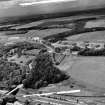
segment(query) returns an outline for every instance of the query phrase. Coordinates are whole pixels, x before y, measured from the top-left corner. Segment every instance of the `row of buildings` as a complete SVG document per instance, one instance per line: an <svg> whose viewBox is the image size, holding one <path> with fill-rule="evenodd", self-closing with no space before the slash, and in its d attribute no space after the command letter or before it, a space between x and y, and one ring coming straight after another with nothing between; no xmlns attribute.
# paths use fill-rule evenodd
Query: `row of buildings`
<svg viewBox="0 0 105 105"><path fill-rule="evenodd" d="M105 48L105 42L103 41L91 41L93 42L89 41L59 41L55 43L51 43L51 45L55 47L59 47L63 46L72 47L77 46L84 49L85 48L94 49L98 49L96 50L100 49ZM33 38L29 37L25 39L32 41L36 43L42 43L42 45L44 40L42 38L38 37L31 37ZM22 38L18 37L10 37L8 40L10 43L14 41L19 41L17 40L21 41L20 40L24 41L25 40L21 37Z"/></svg>
<svg viewBox="0 0 105 105"><path fill-rule="evenodd" d="M81 48L87 48L91 49L98 50L105 48L105 42L98 41L96 42L90 42L88 41L84 42L80 41L82 42L76 42L75 45Z"/></svg>
<svg viewBox="0 0 105 105"><path fill-rule="evenodd" d="M71 48L76 46L83 49L87 48L92 49L96 49L96 50L105 48L105 42L103 41L92 41L94 42L88 41L79 41L73 42L75 41L58 41L58 42L51 44L56 47L60 46L58 47L63 46L71 47Z"/></svg>
<svg viewBox="0 0 105 105"><path fill-rule="evenodd" d="M75 41L77 42L71 41L59 41L55 43L52 43L52 45L53 45L55 49L59 48L62 50L60 52L67 55L73 54L71 55L78 55L78 53L79 51L89 49L87 50L91 49L89 50L99 51L103 49L105 49L105 42L101 41L95 41L97 42L93 41L95 42L85 41Z"/></svg>

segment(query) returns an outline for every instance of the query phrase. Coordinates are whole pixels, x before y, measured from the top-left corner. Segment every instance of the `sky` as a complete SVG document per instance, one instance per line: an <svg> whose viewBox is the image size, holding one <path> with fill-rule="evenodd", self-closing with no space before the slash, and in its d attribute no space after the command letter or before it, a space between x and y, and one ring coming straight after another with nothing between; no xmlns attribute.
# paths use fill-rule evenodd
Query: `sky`
<svg viewBox="0 0 105 105"><path fill-rule="evenodd" d="M39 4L44 4L47 3L45 4L50 3L63 2L72 1L77 1L75 0L0 0L0 9L11 8L9 7L16 6L25 6Z"/></svg>
<svg viewBox="0 0 105 105"><path fill-rule="evenodd" d="M95 7L93 6L102 7L104 4L105 6L105 0L0 0L0 17L16 16L26 15L35 14L46 13L61 12L76 10L82 9L86 9L89 7L87 6Z"/></svg>

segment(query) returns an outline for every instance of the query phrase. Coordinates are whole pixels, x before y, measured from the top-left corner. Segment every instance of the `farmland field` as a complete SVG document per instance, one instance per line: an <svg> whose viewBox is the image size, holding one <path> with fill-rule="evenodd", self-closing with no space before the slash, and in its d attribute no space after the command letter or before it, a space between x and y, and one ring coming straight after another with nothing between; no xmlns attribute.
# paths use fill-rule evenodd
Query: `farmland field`
<svg viewBox="0 0 105 105"><path fill-rule="evenodd" d="M101 91L105 92L105 82L104 84L105 78L105 57L68 57L70 58L66 58L67 62L63 61L60 67L60 68L68 73L69 73L69 75L80 83L86 84L84 85L87 89L98 90L101 92L103 92Z"/></svg>

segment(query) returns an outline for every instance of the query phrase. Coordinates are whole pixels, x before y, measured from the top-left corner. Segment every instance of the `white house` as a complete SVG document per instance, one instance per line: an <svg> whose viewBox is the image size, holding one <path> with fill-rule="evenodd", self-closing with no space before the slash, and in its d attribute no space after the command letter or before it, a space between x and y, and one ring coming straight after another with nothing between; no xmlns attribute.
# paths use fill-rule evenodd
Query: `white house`
<svg viewBox="0 0 105 105"><path fill-rule="evenodd" d="M41 38L37 37L33 37L32 40L37 43L41 43L42 42Z"/></svg>

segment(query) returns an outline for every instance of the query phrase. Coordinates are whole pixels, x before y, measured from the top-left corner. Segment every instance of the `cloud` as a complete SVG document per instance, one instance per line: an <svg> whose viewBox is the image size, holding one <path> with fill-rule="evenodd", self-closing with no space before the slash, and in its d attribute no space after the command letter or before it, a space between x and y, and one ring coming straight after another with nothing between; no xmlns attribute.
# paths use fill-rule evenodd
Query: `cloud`
<svg viewBox="0 0 105 105"><path fill-rule="evenodd" d="M22 1L20 0L0 0L0 9L10 8L11 7L15 6ZM24 1L25 0L23 0L23 1Z"/></svg>
<svg viewBox="0 0 105 105"><path fill-rule="evenodd" d="M0 9L8 8L14 5L15 2L12 0L10 1L1 1L0 4Z"/></svg>
<svg viewBox="0 0 105 105"><path fill-rule="evenodd" d="M10 0L0 0L0 2L5 1L12 1Z"/></svg>
<svg viewBox="0 0 105 105"><path fill-rule="evenodd" d="M76 0L31 0L31 2L21 3L19 4L22 6L32 5L37 4L41 4L54 3L61 2L74 1L78 1ZM30 0L25 0L28 1Z"/></svg>

